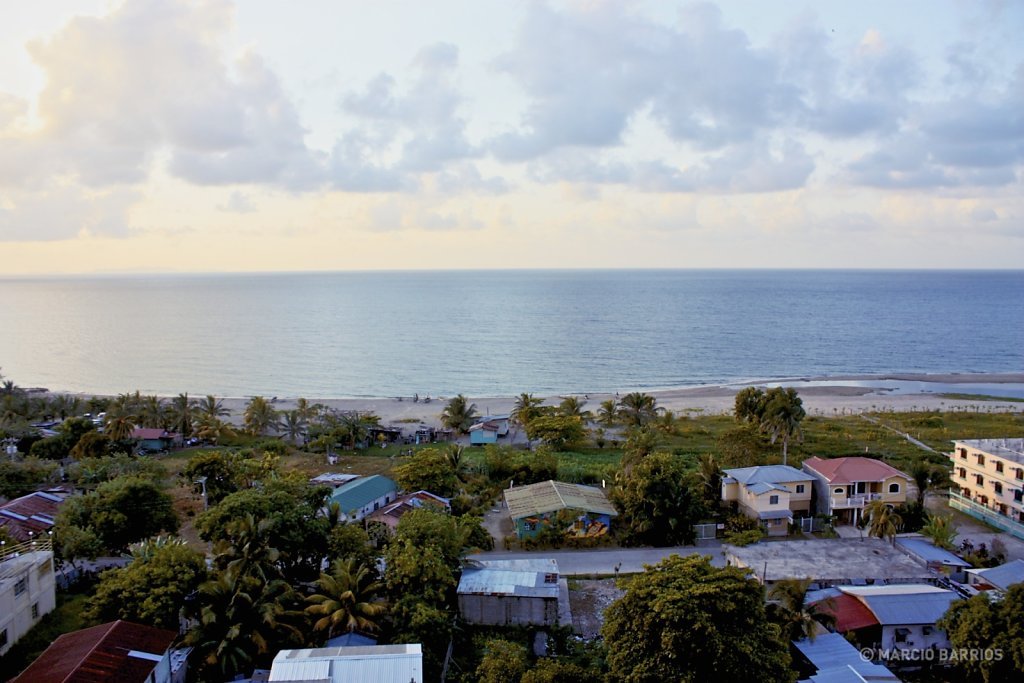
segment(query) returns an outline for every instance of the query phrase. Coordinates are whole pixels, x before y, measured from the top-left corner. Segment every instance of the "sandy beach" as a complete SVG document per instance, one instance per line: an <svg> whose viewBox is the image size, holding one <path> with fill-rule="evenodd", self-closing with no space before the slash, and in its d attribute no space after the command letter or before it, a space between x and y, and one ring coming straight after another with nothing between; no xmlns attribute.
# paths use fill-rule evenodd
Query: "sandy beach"
<svg viewBox="0 0 1024 683"><path fill-rule="evenodd" d="M790 379L727 385L651 390L647 392L655 396L659 406L680 414L723 414L732 412L735 394L746 385L769 386L780 384L796 388L809 415L827 416L878 411L978 410L985 412L1024 412L1024 403L1006 400L975 400L943 396L948 393L977 393L970 391L957 391L957 385L983 384L1024 385L1024 373L1018 374L935 374L851 375ZM383 424L414 424L440 425L440 415L449 396L434 396L426 403L425 396L418 401L407 395L401 398L323 398L306 397L309 402L322 404L334 410L372 412L379 416ZM482 397L470 396L480 415L508 415L514 408L515 396ZM238 423L250 397L224 397L224 406L231 411L231 420ZM616 393L572 394L586 400L585 409L596 411L603 401L618 398ZM919 390L912 391L850 385L857 382L868 383L921 383ZM276 397L273 404L278 411L286 411L295 408L297 398ZM546 405L556 405L568 394L543 397Z"/></svg>

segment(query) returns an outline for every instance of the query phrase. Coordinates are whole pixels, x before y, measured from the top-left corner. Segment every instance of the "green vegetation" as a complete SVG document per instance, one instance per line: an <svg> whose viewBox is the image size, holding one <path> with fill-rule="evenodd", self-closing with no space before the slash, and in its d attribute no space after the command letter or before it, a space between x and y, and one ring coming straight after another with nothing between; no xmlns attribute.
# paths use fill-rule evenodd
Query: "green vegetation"
<svg viewBox="0 0 1024 683"><path fill-rule="evenodd" d="M959 393L943 393L938 396L953 400L976 401L990 401L1005 402L1024 403L1024 398L999 396L983 394Z"/></svg>
<svg viewBox="0 0 1024 683"><path fill-rule="evenodd" d="M0 671L6 676L12 677L32 663L58 636L97 624L86 617L86 609L89 598L89 587L82 586L74 592L58 592L56 608L47 614L6 653L0 660Z"/></svg>
<svg viewBox="0 0 1024 683"><path fill-rule="evenodd" d="M981 656L958 658L955 663L955 668L965 681L989 683L1018 680L1024 669L1024 634L1021 629L1024 622L1024 584L1016 584L1009 589L1001 600L992 601L986 593L968 599L954 602L944 617L936 624L948 634L952 647L956 649L966 648L973 652L979 652ZM999 658L984 654L1000 652Z"/></svg>

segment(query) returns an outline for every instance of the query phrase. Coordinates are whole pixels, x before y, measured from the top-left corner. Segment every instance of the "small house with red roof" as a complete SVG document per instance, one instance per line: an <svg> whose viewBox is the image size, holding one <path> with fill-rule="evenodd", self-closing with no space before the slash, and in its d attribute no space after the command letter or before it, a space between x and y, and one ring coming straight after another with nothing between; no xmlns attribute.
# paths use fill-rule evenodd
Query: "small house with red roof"
<svg viewBox="0 0 1024 683"><path fill-rule="evenodd" d="M23 542L43 538L52 530L60 507L69 494L63 488L54 488L43 491L36 491L12 500L0 505L0 526L14 542Z"/></svg>
<svg viewBox="0 0 1024 683"><path fill-rule="evenodd" d="M906 502L908 488L913 479L909 475L877 459L856 456L825 459L813 456L803 462L802 469L813 476L818 513L836 517L839 524L855 524L860 521L864 507L873 501L880 500L893 505L900 505Z"/></svg>
<svg viewBox="0 0 1024 683"><path fill-rule="evenodd" d="M137 447L142 450L149 452L157 452L170 450L173 446L180 445L182 436L164 429L156 428L135 428L132 432L131 438L137 442Z"/></svg>

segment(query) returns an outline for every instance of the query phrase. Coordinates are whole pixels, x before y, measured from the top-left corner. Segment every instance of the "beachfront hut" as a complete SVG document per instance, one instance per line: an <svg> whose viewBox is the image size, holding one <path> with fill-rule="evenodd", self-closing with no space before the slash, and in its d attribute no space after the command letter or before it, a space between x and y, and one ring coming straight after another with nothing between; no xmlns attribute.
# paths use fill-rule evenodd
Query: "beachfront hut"
<svg viewBox="0 0 1024 683"><path fill-rule="evenodd" d="M525 486L508 489L504 493L504 499L516 530L517 537L521 539L536 536L541 530L554 524L559 514L564 512L573 519L566 525L566 532L581 536L599 536L607 533L613 516L618 514L601 488L566 483L550 480Z"/></svg>
<svg viewBox="0 0 1024 683"><path fill-rule="evenodd" d="M381 475L372 476L358 479L343 485L336 489L331 495L330 503L338 503L342 519L349 522L361 520L382 507L393 501L397 496L397 486L395 482L388 478Z"/></svg>
<svg viewBox="0 0 1024 683"><path fill-rule="evenodd" d="M131 438L135 441L138 449L143 452L153 452L168 451L172 446L180 445L181 441L180 435L160 428L135 428L132 432Z"/></svg>
<svg viewBox="0 0 1024 683"><path fill-rule="evenodd" d="M493 444L497 442L499 428L497 424L492 422L482 422L472 425L469 430L470 442L471 445L480 445Z"/></svg>

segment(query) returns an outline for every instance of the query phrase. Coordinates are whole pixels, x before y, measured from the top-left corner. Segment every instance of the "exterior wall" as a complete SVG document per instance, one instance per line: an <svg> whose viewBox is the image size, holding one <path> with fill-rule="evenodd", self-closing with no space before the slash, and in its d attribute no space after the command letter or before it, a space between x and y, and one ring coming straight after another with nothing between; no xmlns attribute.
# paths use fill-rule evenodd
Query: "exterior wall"
<svg viewBox="0 0 1024 683"><path fill-rule="evenodd" d="M372 501L365 506L357 510L342 511L348 521L358 521L384 506L395 500L397 496L396 492L392 491Z"/></svg>
<svg viewBox="0 0 1024 683"><path fill-rule="evenodd" d="M470 432L470 444L490 444L497 443L497 433L489 430L481 429Z"/></svg>
<svg viewBox="0 0 1024 683"><path fill-rule="evenodd" d="M952 468L951 479L964 497L1013 523L1023 524L1024 518L1024 465L1009 459L997 456L961 442L955 442L954 452L950 454ZM964 511L977 517L981 516L968 509Z"/></svg>
<svg viewBox="0 0 1024 683"><path fill-rule="evenodd" d="M0 562L0 642L6 630L7 642L0 649L1 656L44 616L55 608L56 599L53 554L48 550L23 553L20 557L11 558ZM34 604L38 612L34 617L32 611Z"/></svg>
<svg viewBox="0 0 1024 683"><path fill-rule="evenodd" d="M745 508L753 513L748 515L756 518L760 512L786 510L790 510L790 495L788 492L775 490L756 495L750 493L748 489L743 488L741 494L740 505L741 509ZM775 505L771 503L771 496L777 496Z"/></svg>
<svg viewBox="0 0 1024 683"><path fill-rule="evenodd" d="M558 597L547 598L499 595L459 594L458 599L459 609L462 616L466 621L473 624L503 626L554 625L558 624Z"/></svg>
<svg viewBox="0 0 1024 683"><path fill-rule="evenodd" d="M928 649L933 647L940 649L949 649L951 645L946 633L934 625L883 625L882 630L881 649ZM910 631L904 637L902 641L897 641L896 629Z"/></svg>
<svg viewBox="0 0 1024 683"><path fill-rule="evenodd" d="M514 520L516 530L516 534L519 539L535 537L543 529L551 525L557 513L553 512L540 515L521 518ZM611 521L611 516L607 514L587 513L584 515L586 525L595 522L600 522L604 524L610 529Z"/></svg>
<svg viewBox="0 0 1024 683"><path fill-rule="evenodd" d="M739 495L740 484L736 481L729 483L723 482L721 499L725 502L729 502L738 501L740 494Z"/></svg>
<svg viewBox="0 0 1024 683"><path fill-rule="evenodd" d="M823 477L805 469L812 478L814 494L817 500L816 513L824 515L832 515L833 511L831 505L831 488L827 481Z"/></svg>
<svg viewBox="0 0 1024 683"><path fill-rule="evenodd" d="M791 491L789 504L790 510L803 516L809 516L812 511L812 494L814 483L813 478L809 476L806 481L791 482L784 484ZM799 486L803 486L803 491L798 493L797 489Z"/></svg>
<svg viewBox="0 0 1024 683"><path fill-rule="evenodd" d="M905 478L895 475L884 480L880 486L880 492L881 500L894 505L901 505L907 502L907 491L909 482ZM894 492L890 492L891 486L898 486L898 491Z"/></svg>
<svg viewBox="0 0 1024 683"><path fill-rule="evenodd" d="M787 536L789 532L789 523L787 519L768 519L761 522L763 528L769 536Z"/></svg>

